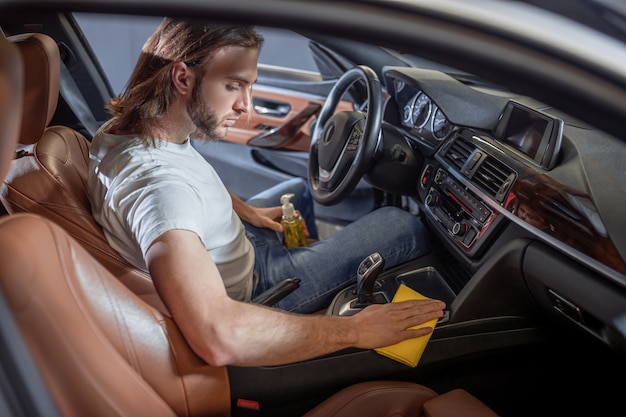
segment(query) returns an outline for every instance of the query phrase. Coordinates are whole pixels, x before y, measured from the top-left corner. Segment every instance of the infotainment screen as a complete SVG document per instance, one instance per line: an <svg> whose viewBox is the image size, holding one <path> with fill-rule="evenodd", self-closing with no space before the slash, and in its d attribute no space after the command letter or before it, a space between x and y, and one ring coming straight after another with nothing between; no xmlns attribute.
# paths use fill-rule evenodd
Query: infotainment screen
<svg viewBox="0 0 626 417"><path fill-rule="evenodd" d="M562 131L562 121L530 108L516 102L510 101L505 108L494 131L494 137L499 141L513 148L545 169L551 169L555 162L560 148Z"/></svg>

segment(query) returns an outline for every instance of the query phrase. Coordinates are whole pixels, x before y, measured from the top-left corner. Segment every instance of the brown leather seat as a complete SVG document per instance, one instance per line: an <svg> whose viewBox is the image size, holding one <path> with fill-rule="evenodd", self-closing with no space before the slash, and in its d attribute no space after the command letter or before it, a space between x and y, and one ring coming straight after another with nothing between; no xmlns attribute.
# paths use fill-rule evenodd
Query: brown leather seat
<svg viewBox="0 0 626 417"><path fill-rule="evenodd" d="M230 415L230 395L226 368L210 367L194 354L173 321L141 300L120 283L59 226L44 218L29 214L17 214L4 217L0 223L0 284L32 356L62 415L73 416L109 416L176 415L181 416Z"/></svg>
<svg viewBox="0 0 626 417"><path fill-rule="evenodd" d="M44 35L27 35L12 38L13 44L0 37L0 174L5 175L11 165L10 181L7 188L13 214L0 218L0 288L30 354L61 416L225 416L231 413L227 369L208 366L192 352L174 322L131 290L131 285L124 285L97 259L111 260L95 249L99 244L87 245L70 234L66 228L91 227L87 207L68 204L60 195L69 187L85 187L66 178L60 178L68 167L79 166L79 162L68 163L68 152L58 153L54 144L47 152L41 142L49 136L82 149L84 138L63 128L45 128L39 141L33 135L28 142L24 133L18 137L27 144L37 142L30 163L11 162L16 146L22 98L20 92L22 64L14 45L26 56L40 53L39 44L50 50L54 49ZM459 390L440 395L425 387L413 383L381 381L358 384L345 389L307 413L307 417L348 416L380 417L403 416L494 416L493 412L465 391ZM56 164L60 165L47 173L49 183L30 183L24 188L13 188L12 184L21 178L20 170L47 170ZM76 222L66 223L52 214L58 205L76 210ZM43 111L30 107L26 98L24 109L26 120L30 112ZM27 84L31 69L25 68ZM73 178L82 182L83 172ZM21 210L43 214L14 213ZM26 67L33 63L25 60Z"/></svg>
<svg viewBox="0 0 626 417"><path fill-rule="evenodd" d="M100 226L93 219L87 191L88 153L89 143L83 135L65 126L49 126L57 106L60 80L60 51L53 39L43 34L31 33L13 36L8 38L20 48L25 64L25 90L24 113L16 158L11 169L0 190L0 198L9 213L29 212L39 214L54 221L67 231L86 248L89 253L108 269L133 292L163 312L168 313L157 294L149 275L133 267L109 245Z"/></svg>
<svg viewBox="0 0 626 417"><path fill-rule="evenodd" d="M439 395L431 389L415 383L394 381L375 381L356 384L342 390L303 416L306 417L449 417L497 417L497 414L476 398L463 389L456 389Z"/></svg>
<svg viewBox="0 0 626 417"><path fill-rule="evenodd" d="M62 416L177 416L230 415L230 392L226 368L210 367L194 354L172 320L144 302L120 282L59 225L39 215L19 213L3 217L0 222L0 286L30 352ZM11 124L20 119L15 107L20 108L21 97L1 87L2 136L0 140L1 172L5 175L12 159L18 130L3 122L8 114ZM31 42L33 38L49 42L40 35L11 38L23 53L23 42ZM2 61L8 56L17 69L21 61L12 56L2 54ZM1 38L4 53L7 42ZM8 102L13 108L3 109ZM26 106L23 111L36 111ZM58 137L73 137L69 133ZM51 195L46 201L55 201Z"/></svg>

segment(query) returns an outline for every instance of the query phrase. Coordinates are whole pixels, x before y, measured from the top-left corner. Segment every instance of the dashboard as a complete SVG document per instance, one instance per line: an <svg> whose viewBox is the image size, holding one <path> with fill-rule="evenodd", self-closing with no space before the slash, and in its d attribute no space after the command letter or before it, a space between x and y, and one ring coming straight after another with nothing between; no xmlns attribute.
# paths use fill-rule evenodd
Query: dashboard
<svg viewBox="0 0 626 417"><path fill-rule="evenodd" d="M390 99L385 111L385 119L389 124L398 126L407 141L426 157L416 191L423 202L426 214L449 241L453 242L468 257L476 257L484 251L491 235L502 221L513 222L568 252L587 257L591 263L598 263L623 275L626 271L626 262L608 234L600 212L589 193L551 175L559 163L564 164L563 147L565 121L519 97L470 87L440 72L402 67L385 67L384 74Z"/></svg>
<svg viewBox="0 0 626 417"><path fill-rule="evenodd" d="M418 285L413 288L421 292L425 284L424 275L429 279L450 261L450 255L468 270L471 276L464 281L445 277L432 281L443 282L432 296L446 301L451 307L449 318L451 324L489 317L531 317L537 314L537 305L610 345L626 351L626 329L621 318L622 305L626 305L626 222L620 208L624 206L624 193L613 193L606 186L623 187L620 177L613 174L623 169L624 143L531 99L483 86L471 86L441 72L408 67L384 67L383 74L387 95L383 118L383 165L397 162L384 173L369 174L365 178L373 185L390 192L397 190L414 197L428 224L446 248L445 260L433 268L428 263L408 275L396 277L389 289L382 284L381 289L393 295L393 285L407 280ZM347 292L335 300L331 313L353 295ZM390 187L376 181L384 176L399 179Z"/></svg>

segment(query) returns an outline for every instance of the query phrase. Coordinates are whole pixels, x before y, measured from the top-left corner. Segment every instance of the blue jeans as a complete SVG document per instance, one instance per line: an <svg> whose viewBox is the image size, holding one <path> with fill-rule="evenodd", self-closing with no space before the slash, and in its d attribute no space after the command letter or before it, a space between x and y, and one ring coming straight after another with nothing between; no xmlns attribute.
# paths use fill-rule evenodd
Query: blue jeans
<svg viewBox="0 0 626 417"><path fill-rule="evenodd" d="M301 279L300 287L276 304L276 308L301 313L312 313L326 308L339 291L356 282L357 269L361 261L370 254L377 252L383 257L387 269L424 255L430 251L429 239L425 227L417 217L397 207L383 207L372 212L352 223L328 238L302 247L289 250L283 245L281 234L268 229L261 229L244 222L247 234L255 249L255 273L257 281L253 297L273 286L286 278L297 277ZM258 207L278 206L281 194L294 193L292 200L295 208L301 212L312 237L317 236L314 220L313 202L306 180L296 178L277 185L247 201L250 205Z"/></svg>

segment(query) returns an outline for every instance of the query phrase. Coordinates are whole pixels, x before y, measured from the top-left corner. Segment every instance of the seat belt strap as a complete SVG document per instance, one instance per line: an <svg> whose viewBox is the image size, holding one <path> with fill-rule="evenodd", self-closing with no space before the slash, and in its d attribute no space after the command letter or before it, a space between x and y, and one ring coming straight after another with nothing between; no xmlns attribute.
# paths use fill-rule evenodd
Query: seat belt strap
<svg viewBox="0 0 626 417"><path fill-rule="evenodd" d="M77 117L92 139L99 127L98 123L95 119L85 99L64 63L61 61L60 84L60 93L67 104Z"/></svg>

